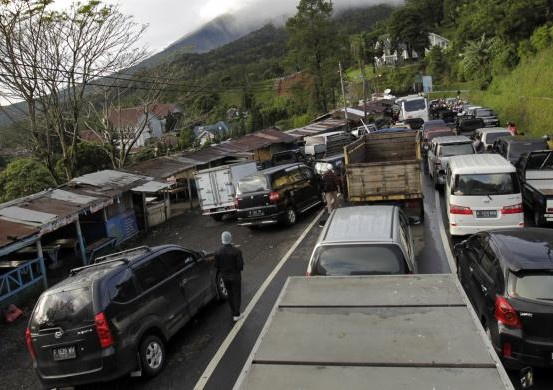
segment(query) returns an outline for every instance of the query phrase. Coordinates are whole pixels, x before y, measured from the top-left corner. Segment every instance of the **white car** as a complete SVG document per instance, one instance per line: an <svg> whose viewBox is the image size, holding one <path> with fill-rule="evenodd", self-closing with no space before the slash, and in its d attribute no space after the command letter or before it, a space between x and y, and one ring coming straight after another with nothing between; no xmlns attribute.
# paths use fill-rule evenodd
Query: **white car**
<svg viewBox="0 0 553 390"><path fill-rule="evenodd" d="M476 129L474 136L480 135L481 140L486 150L488 149L488 146L493 146L494 142L498 139L505 136L510 136L513 134L507 128L501 127L490 127L486 128Z"/></svg>

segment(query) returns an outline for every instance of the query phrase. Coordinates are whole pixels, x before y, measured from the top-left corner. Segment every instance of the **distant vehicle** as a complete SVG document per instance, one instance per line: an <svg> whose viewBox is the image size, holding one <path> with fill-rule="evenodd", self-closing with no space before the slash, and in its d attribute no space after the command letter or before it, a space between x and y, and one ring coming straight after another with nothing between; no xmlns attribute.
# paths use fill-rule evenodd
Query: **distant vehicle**
<svg viewBox="0 0 553 390"><path fill-rule="evenodd" d="M462 135L473 136L475 131L478 129L486 127L484 120L481 118L468 117L458 117L456 125L456 131L458 135Z"/></svg>
<svg viewBox="0 0 553 390"><path fill-rule="evenodd" d="M421 132L419 136L420 139L427 139L428 141L432 141L433 139L437 137L454 136L456 135L454 131L450 128L446 126L444 127L435 127L427 129L423 129Z"/></svg>
<svg viewBox="0 0 553 390"><path fill-rule="evenodd" d="M320 176L316 174L303 163L293 163L269 168L243 178L239 182L235 202L237 213L238 225L252 227L280 223L293 226L297 221L297 215L322 204L322 185Z"/></svg>
<svg viewBox="0 0 553 390"><path fill-rule="evenodd" d="M488 150L488 148L493 146L496 140L502 137L511 136L511 132L508 129L500 127L488 127L486 128L477 129L474 133L474 138L480 136L481 141L484 145L485 149Z"/></svg>
<svg viewBox="0 0 553 390"><path fill-rule="evenodd" d="M166 343L180 329L205 305L213 299L226 299L228 295L221 277L212 263L207 261L205 252L197 252L174 245L165 245L154 247L138 247L97 259L97 263L72 270L69 277L42 293L31 314L25 336L27 345L41 383L48 388L74 386L95 382L106 382L133 372L146 377L156 376L163 368L166 360Z"/></svg>
<svg viewBox="0 0 553 390"><path fill-rule="evenodd" d="M429 176L432 178L435 188L439 188L445 184L445 175L450 157L458 155L467 155L476 153L471 139L465 136L446 136L444 137L436 137L431 141L427 159L428 157Z"/></svg>
<svg viewBox="0 0 553 390"><path fill-rule="evenodd" d="M523 153L534 151L549 149L547 141L541 138L530 138L523 136L509 136L505 137L502 137L497 140L495 144L494 150L512 163L515 164Z"/></svg>
<svg viewBox="0 0 553 390"><path fill-rule="evenodd" d="M423 125L421 128L422 131L427 130L429 130L435 128L443 128L447 127L447 125L445 121L441 119L434 119L426 122L425 121Z"/></svg>
<svg viewBox="0 0 553 390"><path fill-rule="evenodd" d="M550 368L552 357L551 345L553 338L553 304L553 265L551 261L551 249L553 245L553 231L549 229L536 228L493 230L476 234L456 245L455 250L459 278L470 299L477 314L495 350L507 368L516 369L528 366Z"/></svg>
<svg viewBox="0 0 553 390"><path fill-rule="evenodd" d="M324 133L312 136L308 136L304 138L305 144L304 146L305 154L315 156L315 158L319 158L325 155L335 155L333 154L343 153L343 147L352 142L355 138L355 136L348 132L344 131L339 131L333 132Z"/></svg>
<svg viewBox="0 0 553 390"><path fill-rule="evenodd" d="M257 171L257 165L255 161L246 161L233 164L229 164L198 171L194 173L200 206L203 215L210 215L215 221L220 221L224 215L235 213L234 199L236 192L236 187L240 179Z"/></svg>
<svg viewBox="0 0 553 390"><path fill-rule="evenodd" d="M396 100L396 104L400 105L399 121L405 121L416 118L426 122L429 120L429 112L427 99L423 96L415 95L411 95L409 96L401 97Z"/></svg>
<svg viewBox="0 0 553 390"><path fill-rule="evenodd" d="M302 162L306 162L306 158L304 154L298 149L290 149L292 150L287 150L273 153L271 157L271 166L283 165L286 164Z"/></svg>
<svg viewBox="0 0 553 390"><path fill-rule="evenodd" d="M553 221L553 150L545 150L541 151L535 151L527 153L523 153L515 165L518 177L522 187L522 194L525 207L533 216L534 224L539 227Z"/></svg>
<svg viewBox="0 0 553 390"><path fill-rule="evenodd" d="M417 269L409 221L398 206L356 206L335 209L329 216L314 248L307 269L307 275L339 276L352 275L396 274L415 273Z"/></svg>
<svg viewBox="0 0 553 390"><path fill-rule="evenodd" d="M498 154L473 154L475 155L454 156L450 158L446 178L444 193L450 232L451 236L473 234L481 231L499 228L522 228L524 224L524 219L521 193L519 183L514 166Z"/></svg>
<svg viewBox="0 0 553 390"><path fill-rule="evenodd" d="M500 122L497 116L493 110L486 108L475 108L470 111L470 115L476 118L480 118L484 121L485 127L496 127L500 125Z"/></svg>

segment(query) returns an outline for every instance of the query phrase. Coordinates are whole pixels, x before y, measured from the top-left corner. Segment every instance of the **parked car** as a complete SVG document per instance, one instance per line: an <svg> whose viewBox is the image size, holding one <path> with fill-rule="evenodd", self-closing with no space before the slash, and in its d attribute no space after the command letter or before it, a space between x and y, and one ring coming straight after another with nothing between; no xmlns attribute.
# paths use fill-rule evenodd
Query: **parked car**
<svg viewBox="0 0 553 390"><path fill-rule="evenodd" d="M45 387L62 387L109 381L133 372L139 372L143 376L155 376L162 370L166 359L165 345L201 308L213 299L227 299L227 291L213 264L207 260L205 252L197 252L174 245L165 245L154 247L139 247L97 259L96 263L72 270L69 277L42 293L32 312L26 332L26 342L39 378Z"/></svg>
<svg viewBox="0 0 553 390"><path fill-rule="evenodd" d="M456 126L456 131L458 135L462 135L473 136L475 131L480 128L485 127L485 123L482 118L478 118L467 116L459 117Z"/></svg>
<svg viewBox="0 0 553 390"><path fill-rule="evenodd" d="M423 129L420 133L420 139L426 139L429 141L437 137L450 136L454 136L455 132L450 128L446 126L444 127L436 127L428 129Z"/></svg>
<svg viewBox="0 0 553 390"><path fill-rule="evenodd" d="M491 147L492 149L496 140L502 137L511 136L511 132L506 128L498 127L489 127L477 129L474 133L474 138L480 136L481 141L484 145L485 150Z"/></svg>
<svg viewBox="0 0 553 390"><path fill-rule="evenodd" d="M486 153L451 157L447 168L444 192L450 235L465 235L498 228L523 228L524 220L521 190L514 166L499 155Z"/></svg>
<svg viewBox="0 0 553 390"><path fill-rule="evenodd" d="M494 147L494 151L501 155L513 164L515 164L523 153L534 151L549 149L547 142L541 138L530 138L523 136L509 136L507 137L502 137L497 140Z"/></svg>
<svg viewBox="0 0 553 390"><path fill-rule="evenodd" d="M397 206L356 206L335 209L330 215L320 234L308 264L307 276L324 275L322 276L351 275L400 274L415 273L417 270L409 221L401 209Z"/></svg>
<svg viewBox="0 0 553 390"><path fill-rule="evenodd" d="M297 222L297 215L322 204L322 192L321 177L305 165L300 163L281 165L266 169L245 177L239 181L235 201L237 212L238 225L252 227L277 223L281 222L291 226Z"/></svg>
<svg viewBox="0 0 553 390"><path fill-rule="evenodd" d="M442 128L447 127L447 125L445 121L441 119L434 119L426 122L425 121L423 125L421 128L422 131L427 130L429 130L435 128Z"/></svg>
<svg viewBox="0 0 553 390"><path fill-rule="evenodd" d="M529 366L550 368L552 363L553 321L553 265L551 261L551 249L553 245L553 231L549 229L539 228L493 230L476 234L454 246L458 276L471 301L476 312L492 344L506 367L516 369Z"/></svg>
<svg viewBox="0 0 553 390"><path fill-rule="evenodd" d="M474 118L480 118L484 121L485 127L496 127L500 125L499 119L493 110L487 108L480 107L469 110L469 114Z"/></svg>
<svg viewBox="0 0 553 390"><path fill-rule="evenodd" d="M432 178L435 188L440 188L445 182L445 174L450 157L460 155L476 154L476 152L471 139L465 136L447 136L434 138L431 142L428 154L428 160L429 176Z"/></svg>

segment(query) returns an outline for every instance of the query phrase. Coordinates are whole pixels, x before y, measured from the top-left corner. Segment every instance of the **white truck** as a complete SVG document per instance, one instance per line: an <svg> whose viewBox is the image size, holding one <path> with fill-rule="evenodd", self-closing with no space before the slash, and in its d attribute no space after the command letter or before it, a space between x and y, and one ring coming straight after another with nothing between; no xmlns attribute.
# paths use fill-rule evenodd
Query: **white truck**
<svg viewBox="0 0 553 390"><path fill-rule="evenodd" d="M263 390L300 389L367 389L390 390L400 389L419 390L445 389L454 390L479 389L494 390L514 389L458 281L454 275L398 275L331 277L289 277L233 389Z"/></svg>
<svg viewBox="0 0 553 390"><path fill-rule="evenodd" d="M224 165L195 172L195 178L199 202L203 215L210 215L215 221L220 221L225 214L235 213L234 199L236 192L236 187L240 179L257 171L257 163L254 161L247 161L232 164Z"/></svg>

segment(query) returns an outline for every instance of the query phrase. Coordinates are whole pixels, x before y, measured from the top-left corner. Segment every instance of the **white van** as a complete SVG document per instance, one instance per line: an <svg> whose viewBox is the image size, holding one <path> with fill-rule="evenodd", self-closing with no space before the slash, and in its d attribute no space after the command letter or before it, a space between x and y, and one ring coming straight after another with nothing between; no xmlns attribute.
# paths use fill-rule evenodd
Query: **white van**
<svg viewBox="0 0 553 390"><path fill-rule="evenodd" d="M426 98L423 96L413 95L402 97L397 99L396 102L400 107L399 117L399 121L407 121L410 119L421 119L425 122L429 121L428 103Z"/></svg>
<svg viewBox="0 0 553 390"><path fill-rule="evenodd" d="M480 231L502 228L524 227L524 218L521 191L515 168L505 159L501 156L496 154L476 154L474 155L454 156L450 158L446 175L445 192L445 199L449 224L449 229L452 236L473 234Z"/></svg>

